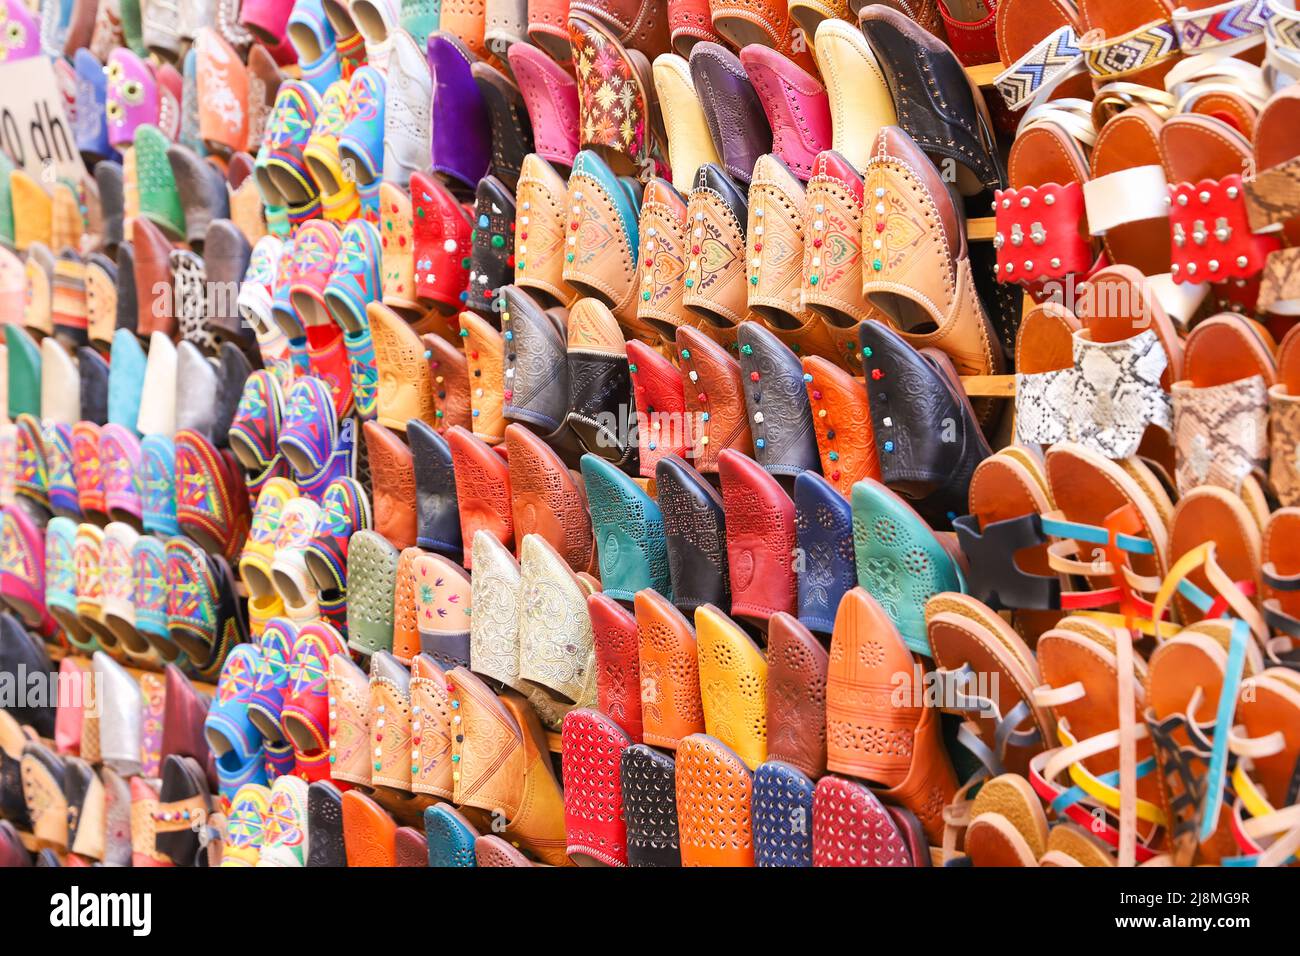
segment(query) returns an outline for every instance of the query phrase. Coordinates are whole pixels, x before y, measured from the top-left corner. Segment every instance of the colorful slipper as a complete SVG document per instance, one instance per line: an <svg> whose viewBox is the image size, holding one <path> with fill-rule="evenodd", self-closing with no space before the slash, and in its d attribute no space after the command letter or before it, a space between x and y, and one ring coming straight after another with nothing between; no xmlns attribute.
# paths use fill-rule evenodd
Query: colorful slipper
<svg viewBox="0 0 1300 956"><path fill-rule="evenodd" d="M818 782L814 792L813 811L813 865L819 867L850 867L915 866L907 840L899 830L888 810L868 787L857 781L831 775Z"/></svg>
<svg viewBox="0 0 1300 956"><path fill-rule="evenodd" d="M640 743L642 736L639 659L639 641L636 618L607 595L596 593L588 596L587 607L593 630L597 681L597 698L600 712L607 715L621 727L631 742Z"/></svg>
<svg viewBox="0 0 1300 956"><path fill-rule="evenodd" d="M469 211L464 208L448 188L428 173L418 171L411 173L410 184L414 216L412 232L412 243L415 293L419 298L429 300L444 313L460 309L461 303L467 301L468 269L467 257L470 250L473 221Z"/></svg>
<svg viewBox="0 0 1300 956"><path fill-rule="evenodd" d="M636 867L678 867L682 865L675 793L675 765L672 757L644 744L634 744L623 752L620 768L620 781L627 832L629 865Z"/></svg>
<svg viewBox="0 0 1300 956"><path fill-rule="evenodd" d="M636 594L634 603L640 646L641 701L644 737L647 743L676 750L682 738L705 731L695 632L689 621L669 601L653 590L647 589Z"/></svg>
<svg viewBox="0 0 1300 956"><path fill-rule="evenodd" d="M518 424L507 425L505 446L510 464L510 490L515 537L522 541L526 535L537 534L545 538L575 572L588 570L592 564L594 545L585 495L581 485L553 449L532 432Z"/></svg>
<svg viewBox="0 0 1300 956"><path fill-rule="evenodd" d="M611 311L597 299L585 298L575 302L567 323L567 355L569 390L569 409L566 422L586 451L622 466L629 465L638 450L619 420L619 405L630 392L630 376L623 333Z"/></svg>
<svg viewBox="0 0 1300 956"><path fill-rule="evenodd" d="M420 653L445 669L457 666L469 666L470 652L470 604L472 585L470 577L460 566L439 555L422 555L414 560L415 612Z"/></svg>
<svg viewBox="0 0 1300 956"><path fill-rule="evenodd" d="M802 553L804 564L799 570L797 601L799 622L807 628L822 633L830 633L833 629L835 612L844 594L858 582L853 537L851 506L833 485L811 469L797 476L794 483L795 528L798 547Z"/></svg>
<svg viewBox="0 0 1300 956"><path fill-rule="evenodd" d="M507 547L513 547L515 539L509 466L506 460L483 441L463 428L455 426L447 431L447 439L453 465L462 542L473 542L477 533L482 530ZM472 550L464 556L466 569L473 569Z"/></svg>
<svg viewBox="0 0 1300 956"><path fill-rule="evenodd" d="M424 817L428 850L428 866L433 867L476 867L475 844L478 834L471 823L452 806L443 802L426 809Z"/></svg>
<svg viewBox="0 0 1300 956"><path fill-rule="evenodd" d="M727 448L719 456L719 471L726 523L726 537L732 599L730 612L761 624L777 611L794 612L797 605L797 588L792 561L795 547L795 505L778 482L751 459Z"/></svg>
<svg viewBox="0 0 1300 956"><path fill-rule="evenodd" d="M351 649L366 655L392 647L393 631L393 598L399 551L375 531L365 529L354 533L348 547L348 644Z"/></svg>
<svg viewBox="0 0 1300 956"><path fill-rule="evenodd" d="M813 863L811 822L814 796L814 783L800 770L775 760L770 760L757 767L753 779L752 825L755 848L755 865L759 867L811 867Z"/></svg>
<svg viewBox="0 0 1300 956"><path fill-rule="evenodd" d="M425 422L413 419L407 426L407 436L414 459L415 479L415 503L417 515L417 546L459 560L463 551L452 454L446 439Z"/></svg>
<svg viewBox="0 0 1300 956"><path fill-rule="evenodd" d="M588 860L611 866L628 865L626 828L623 817L622 792L619 770L624 752L631 742L621 728L606 715L593 710L577 709L564 716L563 736L570 758L563 767L565 807L566 853L581 865Z"/></svg>
<svg viewBox="0 0 1300 956"><path fill-rule="evenodd" d="M766 708L767 666L762 654L750 638L719 609L706 605L696 609L695 616L699 662L699 676L703 699L705 728L740 757L752 771L767 757Z"/></svg>
<svg viewBox="0 0 1300 956"><path fill-rule="evenodd" d="M750 867L754 865L754 846L751 813L753 775L736 754L715 738L702 734L693 734L682 741L676 756L676 795L682 866Z"/></svg>
<svg viewBox="0 0 1300 956"><path fill-rule="evenodd" d="M632 600L637 591L650 587L667 596L672 593L662 515L658 505L635 481L603 459L589 454L582 457L581 468L587 491L600 562L603 590L618 600Z"/></svg>

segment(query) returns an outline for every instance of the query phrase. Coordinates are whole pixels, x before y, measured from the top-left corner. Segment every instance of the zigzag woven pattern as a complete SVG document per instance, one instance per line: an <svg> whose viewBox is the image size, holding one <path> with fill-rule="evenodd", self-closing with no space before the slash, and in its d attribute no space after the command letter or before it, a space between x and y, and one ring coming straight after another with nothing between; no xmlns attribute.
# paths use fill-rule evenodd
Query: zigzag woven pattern
<svg viewBox="0 0 1300 956"><path fill-rule="evenodd" d="M1065 25L1039 43L1018 62L996 79L996 86L1010 110L1016 110L1030 101L1044 86L1060 78L1082 61L1083 54L1072 26Z"/></svg>
<svg viewBox="0 0 1300 956"><path fill-rule="evenodd" d="M1294 54L1300 47L1300 12L1283 8L1270 1L1268 7L1270 14L1265 26L1266 38L1270 51L1283 51Z"/></svg>
<svg viewBox="0 0 1300 956"><path fill-rule="evenodd" d="M1084 53L1089 72L1096 78L1116 78L1150 68L1178 52L1178 41L1174 26L1167 22L1156 22L1148 25L1125 36L1113 39L1103 39L1094 43L1085 38L1079 44Z"/></svg>
<svg viewBox="0 0 1300 956"><path fill-rule="evenodd" d="M1221 6L1208 10L1176 12L1174 16L1174 23L1181 47L1187 53L1205 51L1243 38L1262 34L1273 13L1266 0L1238 0L1225 8Z"/></svg>

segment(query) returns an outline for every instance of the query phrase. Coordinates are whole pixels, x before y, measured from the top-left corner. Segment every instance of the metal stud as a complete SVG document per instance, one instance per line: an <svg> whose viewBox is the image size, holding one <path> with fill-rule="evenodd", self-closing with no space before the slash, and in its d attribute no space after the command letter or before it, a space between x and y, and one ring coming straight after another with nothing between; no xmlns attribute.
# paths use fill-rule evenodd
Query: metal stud
<svg viewBox="0 0 1300 956"><path fill-rule="evenodd" d="M1035 245L1042 246L1046 240L1046 232L1041 223L1036 222L1031 224L1030 235L1031 240Z"/></svg>
<svg viewBox="0 0 1300 956"><path fill-rule="evenodd" d="M1048 193L1043 198L1044 204L1050 206L1054 205L1056 198L1054 194Z"/></svg>
<svg viewBox="0 0 1300 956"><path fill-rule="evenodd" d="M1031 202L1030 197L1026 196L1021 197L1019 203L1022 208L1028 208Z"/></svg>
<svg viewBox="0 0 1300 956"><path fill-rule="evenodd" d="M1208 204L1211 198L1211 194L1207 191L1203 190L1198 193L1198 197L1199 201L1203 204Z"/></svg>
<svg viewBox="0 0 1300 956"><path fill-rule="evenodd" d="M1242 255L1237 257L1236 262L1237 267L1243 269L1247 267L1249 261L1247 256Z"/></svg>

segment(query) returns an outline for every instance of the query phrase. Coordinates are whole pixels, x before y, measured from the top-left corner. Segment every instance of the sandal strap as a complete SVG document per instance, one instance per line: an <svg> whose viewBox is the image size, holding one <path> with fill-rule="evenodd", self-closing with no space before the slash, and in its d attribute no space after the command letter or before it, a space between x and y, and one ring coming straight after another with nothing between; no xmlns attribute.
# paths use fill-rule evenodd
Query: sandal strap
<svg viewBox="0 0 1300 956"><path fill-rule="evenodd" d="M1155 66L1178 54L1178 38L1173 23L1167 21L1154 21L1118 37L1100 36L1100 31L1090 32L1079 39L1079 46L1084 55L1087 68L1094 78L1102 80L1117 79L1133 75Z"/></svg>
<svg viewBox="0 0 1300 956"><path fill-rule="evenodd" d="M1067 23L1042 40L995 79L994 84L1009 109L1015 111L1031 104L1036 106L1047 101L1055 88L1066 79L1086 71L1084 55L1073 27Z"/></svg>
<svg viewBox="0 0 1300 956"><path fill-rule="evenodd" d="M1267 51L1266 62L1272 70L1293 78L1300 77L1300 11L1288 7L1278 0L1267 0L1269 15L1265 27L1265 35Z"/></svg>
<svg viewBox="0 0 1300 956"><path fill-rule="evenodd" d="M1179 62L1170 70L1165 79L1166 90L1177 98L1175 113L1189 112L1199 97L1216 92L1242 97L1258 111L1262 108L1272 92L1261 68L1245 61L1215 52L1193 56Z"/></svg>
<svg viewBox="0 0 1300 956"><path fill-rule="evenodd" d="M1092 101L1071 97L1051 100L1034 105L1025 110L1017 127L1017 135L1039 123L1052 123L1089 150L1095 143L1098 135L1092 117Z"/></svg>
<svg viewBox="0 0 1300 956"><path fill-rule="evenodd" d="M1221 56L1228 56L1251 48L1263 42L1265 27L1271 16L1267 0L1229 0L1212 7L1192 10L1183 5L1173 12L1172 19L1181 50L1188 54L1203 54L1212 51Z"/></svg>

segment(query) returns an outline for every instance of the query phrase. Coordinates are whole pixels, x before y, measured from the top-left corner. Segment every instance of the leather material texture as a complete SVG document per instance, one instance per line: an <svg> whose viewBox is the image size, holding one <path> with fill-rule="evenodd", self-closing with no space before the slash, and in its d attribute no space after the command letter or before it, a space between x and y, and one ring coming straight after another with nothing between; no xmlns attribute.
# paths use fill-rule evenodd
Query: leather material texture
<svg viewBox="0 0 1300 956"><path fill-rule="evenodd" d="M853 484L864 478L880 479L880 468L867 390L863 382L831 362L818 356L806 356L803 360L804 376L814 425L822 475L846 499L850 496Z"/></svg>
<svg viewBox="0 0 1300 956"><path fill-rule="evenodd" d="M348 606L347 610L348 646L362 654L371 654L380 650L391 650L393 638L394 591L399 553L395 547L377 532L368 529L354 533L348 547Z"/></svg>
<svg viewBox="0 0 1300 956"><path fill-rule="evenodd" d="M653 478L657 462L666 455L680 456L685 453L688 434L685 416L685 401L680 374L675 366L658 350L638 340L629 340L627 348L634 403L637 410L638 451L640 475L645 478Z"/></svg>
<svg viewBox="0 0 1300 956"><path fill-rule="evenodd" d="M545 306L558 304L567 305L576 297L576 293L563 279L569 219L568 186L551 162L537 153L531 153L523 158L516 194L518 222L515 263L514 282Z"/></svg>
<svg viewBox="0 0 1300 956"><path fill-rule="evenodd" d="M819 463L812 413L805 385L803 368L797 356L773 333L757 322L745 322L738 329L739 362L745 387L745 399L755 450L755 458L769 473L779 476L795 476L806 470L818 471Z"/></svg>
<svg viewBox="0 0 1300 956"><path fill-rule="evenodd" d="M677 867L681 865L681 857L676 799L675 765L672 757L644 744L635 744L624 750L620 763L620 780L627 833L629 866L638 867Z"/></svg>
<svg viewBox="0 0 1300 956"><path fill-rule="evenodd" d="M510 463L511 504L515 533L520 541L530 534L539 534L554 548L575 572L592 569L595 556L592 525L582 484L554 450L535 434L519 424L507 425L505 446Z"/></svg>
<svg viewBox="0 0 1300 956"><path fill-rule="evenodd" d="M825 645L792 615L776 614L769 623L767 652L769 688L767 703L768 754L770 759L783 761L815 780L825 773L826 766L826 725L825 712L828 653Z"/></svg>
<svg viewBox="0 0 1300 956"><path fill-rule="evenodd" d="M832 128L829 100L820 82L785 55L765 45L753 43L740 50L740 60L758 96L772 129L772 151L798 176L804 179L811 175L812 163L818 153L832 146Z"/></svg>
<svg viewBox="0 0 1300 956"><path fill-rule="evenodd" d="M745 455L727 449L719 457L719 471L726 523L727 554L732 596L731 614L763 622L778 611L794 612L797 602L796 575L793 566L795 543L795 507L789 496L775 479Z"/></svg>
<svg viewBox="0 0 1300 956"><path fill-rule="evenodd" d="M756 768L753 781L752 824L755 847L755 865L759 867L809 867L813 866L812 841L812 823L814 784L804 772L777 760L769 760Z"/></svg>
<svg viewBox="0 0 1300 956"><path fill-rule="evenodd" d="M368 422L361 426L367 447L372 479L374 529L399 549L415 546L418 529L416 506L416 481L414 457L411 449L389 430L376 422Z"/></svg>
<svg viewBox="0 0 1300 956"><path fill-rule="evenodd" d="M415 610L419 649L443 667L468 666L470 654L470 605L471 587L470 576L452 560L439 555L421 555L414 560L414 572L416 579Z"/></svg>
<svg viewBox="0 0 1300 956"><path fill-rule="evenodd" d="M656 465L655 478L663 513L673 598L679 608L687 612L702 604L730 607L730 577L727 558L723 501L717 491L685 461L675 456L666 456Z"/></svg>
<svg viewBox="0 0 1300 956"><path fill-rule="evenodd" d="M472 545L477 531L484 530L507 547L513 547L515 536L511 506L512 497L509 466L504 458L495 452L481 439L462 428L454 427L446 432L453 463L462 542ZM467 569L474 567L471 551L465 555Z"/></svg>
<svg viewBox="0 0 1300 956"><path fill-rule="evenodd" d="M589 454L582 457L581 466L588 497L600 563L603 590L617 599L630 600L642 588L653 588L662 594L671 595L671 586L662 514L658 504L632 479L601 458Z"/></svg>
<svg viewBox="0 0 1300 956"><path fill-rule="evenodd" d="M751 638L720 609L707 605L696 609L695 618L702 698L706 731L717 737L740 757L752 771L767 757L766 701L767 695L767 666L763 655Z"/></svg>
<svg viewBox="0 0 1300 956"><path fill-rule="evenodd" d="M678 328L675 343L692 430L689 461L703 474L715 474L718 470L718 458L722 450L733 449L748 454L754 449L745 402L740 366L724 348L701 331L683 326Z"/></svg>
<svg viewBox="0 0 1300 956"><path fill-rule="evenodd" d="M719 164L707 163L698 168L688 199L687 221L690 232L683 304L711 324L724 329L738 324L748 316L747 301L746 261L740 252L745 246L748 207L744 191Z"/></svg>
<svg viewBox="0 0 1300 956"><path fill-rule="evenodd" d="M413 419L407 426L407 438L413 456L417 526L416 543L419 547L458 559L463 551L452 454L447 440L427 423Z"/></svg>
<svg viewBox="0 0 1300 956"><path fill-rule="evenodd" d="M567 331L564 324L518 286L506 285L501 290L502 310L500 314L505 339L503 413L508 420L525 423L543 435L550 435L563 425L569 408L569 386L566 353Z"/></svg>
<svg viewBox="0 0 1300 956"><path fill-rule="evenodd" d="M628 862L627 832L624 817L620 771L623 754L632 742L615 721L596 710L576 709L564 716L563 745L567 756L563 763L563 784L565 803L566 852L571 858L588 859L610 866L626 866Z"/></svg>
<svg viewBox="0 0 1300 956"><path fill-rule="evenodd" d="M691 75L700 98L716 150L727 173L748 186L756 158L772 150L772 133L766 114L739 58L720 44L707 41L695 44L690 53Z"/></svg>
<svg viewBox="0 0 1300 956"><path fill-rule="evenodd" d="M428 808L424 816L428 855L428 866L441 868L454 867L475 867L474 842L478 834L471 823L458 811L448 804L440 803Z"/></svg>
<svg viewBox="0 0 1300 956"><path fill-rule="evenodd" d="M525 536L520 543L521 611L518 628L520 679L552 696L561 707L574 703L585 706L596 703L596 678L592 627L586 605L589 586L570 569L560 554L542 536Z"/></svg>
<svg viewBox="0 0 1300 956"><path fill-rule="evenodd" d="M392 867L396 865L396 825L389 814L374 800L358 791L351 789L342 795L342 826L347 865L351 867Z"/></svg>
<svg viewBox="0 0 1300 956"><path fill-rule="evenodd" d="M858 582L854 545L851 506L833 485L814 472L808 471L796 476L793 495L797 545L803 556L804 563L798 575L798 618L804 626L821 633L830 633L833 628L835 612L843 595Z"/></svg>
<svg viewBox="0 0 1300 956"><path fill-rule="evenodd" d="M681 742L676 759L676 792L682 866L749 867L755 865L751 812L752 790L752 774L739 757L720 741L705 734L693 734Z"/></svg>
<svg viewBox="0 0 1300 956"><path fill-rule="evenodd" d="M305 865L315 867L341 867L347 865L343 826L342 794L334 784L328 781L317 781L309 785L307 801L308 813L308 853Z"/></svg>
<svg viewBox="0 0 1300 956"><path fill-rule="evenodd" d="M639 639L639 656L643 736L646 743L675 750L683 738L704 730L696 636L691 622L665 598L657 592L647 589L637 594L634 603Z"/></svg>
<svg viewBox="0 0 1300 956"><path fill-rule="evenodd" d="M969 401L954 389L949 375L931 357L918 352L881 322L865 323L859 332L871 388L868 394L881 479L887 485L903 485L913 492L917 508L940 529L948 526L953 516L964 512L973 469L991 453ZM932 439L942 429L955 427L954 440L937 442ZM915 439L922 434L932 437L919 442Z"/></svg>
<svg viewBox="0 0 1300 956"><path fill-rule="evenodd" d="M625 327L636 328L636 272L639 243L639 193L634 194L594 150L585 149L575 157L568 183L569 222L563 279L581 294L599 299Z"/></svg>
<svg viewBox="0 0 1300 956"><path fill-rule="evenodd" d="M472 429L474 435L493 446L501 440L506 422L503 416L504 368L505 341L501 332L485 319L471 312L462 312L459 318L469 374Z"/></svg>
<svg viewBox="0 0 1300 956"><path fill-rule="evenodd" d="M635 617L617 602L600 592L587 596L587 607L593 630L597 681L597 708L620 726L632 742L640 742L642 735L639 656L639 637Z"/></svg>
<svg viewBox="0 0 1300 956"><path fill-rule="evenodd" d="M625 467L634 459L636 448L618 426L619 409L626 404L630 390L628 364L623 333L610 309L595 299L579 299L569 314L567 332L569 407L566 423L586 451Z"/></svg>

